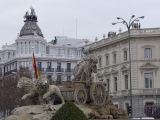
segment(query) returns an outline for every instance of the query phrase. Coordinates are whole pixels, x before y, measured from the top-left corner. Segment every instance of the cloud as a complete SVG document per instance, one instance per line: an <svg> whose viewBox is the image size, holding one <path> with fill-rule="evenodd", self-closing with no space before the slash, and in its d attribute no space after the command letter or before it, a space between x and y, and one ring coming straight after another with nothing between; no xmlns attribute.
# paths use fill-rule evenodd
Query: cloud
<svg viewBox="0 0 160 120"><path fill-rule="evenodd" d="M76 18L77 20L77 30L78 38L87 38L93 41L96 36L100 39L104 33L108 33L110 31L117 31L121 27L123 31L126 31L125 27L121 25L113 26L110 24L115 21L116 15L127 19L133 14L139 16L144 15L145 19L141 22L143 27L159 27L160 25L159 20L160 22L160 17L158 16L160 9L159 4L160 6L160 1L158 0L114 0L110 1L106 0L4 0L0 0L0 20L1 18L0 26L1 30L0 31L0 47L6 43L14 43L16 37L24 23L23 22L23 17L26 11L32 6L35 10L38 17L38 24L42 31L45 37L48 41L54 38L55 35L65 35L71 37L76 37Z"/></svg>

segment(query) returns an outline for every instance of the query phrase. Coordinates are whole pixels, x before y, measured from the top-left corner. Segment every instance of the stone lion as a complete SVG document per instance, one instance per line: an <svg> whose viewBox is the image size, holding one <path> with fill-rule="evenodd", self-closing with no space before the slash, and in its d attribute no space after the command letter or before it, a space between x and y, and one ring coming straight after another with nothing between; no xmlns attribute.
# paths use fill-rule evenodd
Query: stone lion
<svg viewBox="0 0 160 120"><path fill-rule="evenodd" d="M93 73L97 73L97 65L96 67L97 62L97 58L92 54L91 54L89 55L88 55L85 57L75 66L74 71L74 81L91 81L91 74Z"/></svg>
<svg viewBox="0 0 160 120"><path fill-rule="evenodd" d="M22 96L22 100L25 100L30 99L34 101L34 100L38 100L37 101L33 103L32 101L32 104L44 104L46 102L51 102L51 96L55 94L61 99L62 103L64 103L64 99L62 95L58 86L54 85L49 85L48 80L44 77L40 77L37 81L36 79L33 83L33 80L29 78L25 77L21 77L18 81L17 87L20 88L24 91L24 95Z"/></svg>

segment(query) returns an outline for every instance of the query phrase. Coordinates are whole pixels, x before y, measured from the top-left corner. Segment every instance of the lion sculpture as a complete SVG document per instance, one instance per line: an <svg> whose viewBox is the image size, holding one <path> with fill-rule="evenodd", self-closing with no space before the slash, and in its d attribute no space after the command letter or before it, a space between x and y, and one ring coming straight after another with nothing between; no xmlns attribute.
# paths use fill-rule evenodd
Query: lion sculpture
<svg viewBox="0 0 160 120"><path fill-rule="evenodd" d="M32 99L30 100L32 100L32 104L43 104L49 102L47 103L51 103L51 96L55 94L61 99L62 103L64 103L64 99L62 95L58 86L54 85L49 85L48 80L44 77L40 77L37 81L36 79L33 83L33 80L29 78L25 77L21 77L18 82L17 87L23 89L24 93L23 97L22 95L22 100ZM35 101L36 100L38 101Z"/></svg>
<svg viewBox="0 0 160 120"><path fill-rule="evenodd" d="M97 62L97 58L92 54L91 54L89 55L88 55L81 60L75 67L74 72L74 81L91 81L91 77L92 73L97 73L97 65L96 67Z"/></svg>

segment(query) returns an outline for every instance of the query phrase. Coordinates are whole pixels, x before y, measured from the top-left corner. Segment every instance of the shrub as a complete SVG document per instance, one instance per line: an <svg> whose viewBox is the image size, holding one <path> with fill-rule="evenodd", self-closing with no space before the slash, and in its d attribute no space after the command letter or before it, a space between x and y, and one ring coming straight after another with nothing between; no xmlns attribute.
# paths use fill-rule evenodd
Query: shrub
<svg viewBox="0 0 160 120"><path fill-rule="evenodd" d="M82 113L84 112L80 110L76 105L71 102L66 102L55 114L52 118L51 120L88 120L84 113Z"/></svg>

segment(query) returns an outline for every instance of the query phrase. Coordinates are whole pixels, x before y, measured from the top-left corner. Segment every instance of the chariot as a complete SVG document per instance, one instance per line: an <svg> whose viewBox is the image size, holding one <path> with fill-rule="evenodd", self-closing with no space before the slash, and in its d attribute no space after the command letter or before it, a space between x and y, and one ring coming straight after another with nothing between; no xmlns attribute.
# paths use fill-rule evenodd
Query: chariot
<svg viewBox="0 0 160 120"><path fill-rule="evenodd" d="M96 81L95 78L92 78L93 73L97 74L97 65L96 67L97 62L97 58L93 55L92 54L85 57L76 65L74 75L75 76L72 82L70 83L71 87L70 92L72 93L70 97L71 99L72 97L74 101L79 104L92 103L95 105L102 105L104 104L106 100L107 94L105 86L103 82L93 82ZM68 95L69 89L66 89L66 95L63 95L66 99L67 96L69 99ZM63 92L61 93L63 94ZM64 91L65 93L65 90Z"/></svg>
<svg viewBox="0 0 160 120"><path fill-rule="evenodd" d="M70 87L69 88L65 87L61 88L62 95L64 96L64 99L69 100L75 101L78 104L83 104L90 103L96 105L103 105L105 103L107 96L106 88L105 87L104 83L100 82L94 82L78 81L72 81L74 82L70 83Z"/></svg>
<svg viewBox="0 0 160 120"><path fill-rule="evenodd" d="M106 92L107 94L104 84L101 82L91 82L87 83L86 81L74 81L74 99L76 103L80 104L84 104L88 102L90 102L95 105L103 105L105 103L107 95Z"/></svg>

